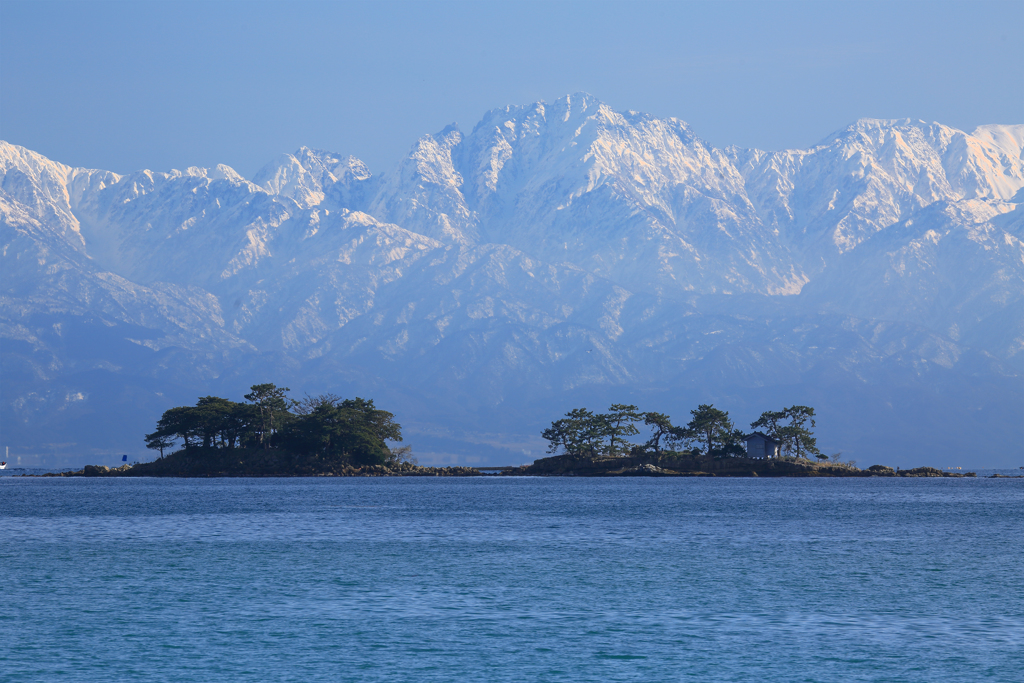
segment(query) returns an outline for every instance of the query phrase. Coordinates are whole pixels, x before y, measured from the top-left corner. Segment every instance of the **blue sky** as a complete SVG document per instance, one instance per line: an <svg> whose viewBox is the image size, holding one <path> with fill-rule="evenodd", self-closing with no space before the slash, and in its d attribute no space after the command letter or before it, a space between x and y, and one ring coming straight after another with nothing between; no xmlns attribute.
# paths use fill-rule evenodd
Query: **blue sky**
<svg viewBox="0 0 1024 683"><path fill-rule="evenodd" d="M277 154L305 145L359 156L377 173L395 164L421 134L435 132L454 121L467 131L492 107L546 100L583 89L620 110L633 109L688 121L697 134L717 146L733 144L771 149L808 146L860 117L922 118L969 130L982 123L1024 123L1024 49L1019 32L1024 23L1024 2L670 2L369 2L2 2L0 6L0 137L69 164L126 172L145 167L160 170L227 163L248 177Z"/></svg>

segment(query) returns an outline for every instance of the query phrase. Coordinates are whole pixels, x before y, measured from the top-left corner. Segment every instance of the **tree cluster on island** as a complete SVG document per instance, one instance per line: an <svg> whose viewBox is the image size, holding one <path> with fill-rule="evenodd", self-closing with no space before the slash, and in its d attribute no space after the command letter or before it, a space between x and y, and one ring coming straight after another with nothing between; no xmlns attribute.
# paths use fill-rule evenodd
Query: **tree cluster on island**
<svg viewBox="0 0 1024 683"><path fill-rule="evenodd" d="M154 432L145 436L147 447L161 452L157 461L116 468L88 465L81 470L46 474L40 476L482 476L481 470L469 466L419 467L407 447L392 448L387 442L402 442L402 431L393 414L376 408L372 399L345 399L330 393L293 400L288 398L289 389L269 383L254 385L241 403L210 395L199 399L195 405L170 408L163 413ZM749 426L780 443L783 462L765 462L766 467L751 470L752 462L742 459L746 435L735 427L728 413L705 403L692 410L687 425L674 425L668 414L639 411L635 405L613 404L606 413L594 413L584 408L572 410L542 432L554 457L537 460L531 465L502 468L501 475L580 476L760 476L758 472L772 476L916 476L973 477L975 473L951 473L928 467L899 471L879 464L860 471L853 462L839 463L836 453L830 466L823 468L807 463L808 458L831 459L819 451L812 430L816 425L814 408L796 405L777 411L766 411ZM630 439L641 433L640 424L648 429L647 439L638 444Z"/></svg>
<svg viewBox="0 0 1024 683"><path fill-rule="evenodd" d="M162 461L166 450L182 445L174 454L180 460L191 463L197 459L231 462L244 466L246 462L273 460L279 468L283 463L293 469L312 471L348 466L356 467L415 464L408 447L390 448L386 442L402 442L401 427L390 412L376 408L372 399L345 399L330 393L294 400L287 398L288 388L266 383L254 385L241 403L214 396L201 397L194 406L175 407L165 411L157 423L155 431L145 437L146 447L159 451Z"/></svg>
<svg viewBox="0 0 1024 683"><path fill-rule="evenodd" d="M614 404L604 413L594 413L584 408L573 409L542 432L542 437L549 442L548 452L576 459L645 455L706 456L716 458L745 456L744 433L735 427L727 412L704 403L690 411L692 419L684 426L674 425L669 415L656 412L640 412L636 405ZM778 411L765 411L750 427L779 442L784 457L828 459L818 448L812 430L816 426L814 408L795 405ZM629 438L640 434L640 423L649 430L649 438L641 443L633 443Z"/></svg>

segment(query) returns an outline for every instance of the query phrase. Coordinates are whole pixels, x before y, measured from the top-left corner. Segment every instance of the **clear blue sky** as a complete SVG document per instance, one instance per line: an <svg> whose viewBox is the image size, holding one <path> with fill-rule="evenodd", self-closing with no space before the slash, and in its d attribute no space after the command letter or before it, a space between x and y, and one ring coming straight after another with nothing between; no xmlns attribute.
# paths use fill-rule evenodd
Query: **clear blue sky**
<svg viewBox="0 0 1024 683"><path fill-rule="evenodd" d="M467 131L492 107L546 100L583 89L620 110L633 109L688 121L697 134L718 147L732 144L770 149L808 146L860 117L922 118L969 130L982 123L1024 123L1024 2L648 2L286 2L1 2L0 7L0 137L69 164L126 172L142 168L160 170L227 163L248 177L277 154L304 145L359 156L377 173L397 162L420 134L435 132L454 121Z"/></svg>

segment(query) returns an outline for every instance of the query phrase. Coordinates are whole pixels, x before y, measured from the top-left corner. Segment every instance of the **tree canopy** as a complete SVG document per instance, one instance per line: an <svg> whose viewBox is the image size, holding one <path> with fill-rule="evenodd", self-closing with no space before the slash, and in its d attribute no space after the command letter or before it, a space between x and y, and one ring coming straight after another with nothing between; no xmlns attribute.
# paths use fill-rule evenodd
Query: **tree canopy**
<svg viewBox="0 0 1024 683"><path fill-rule="evenodd" d="M716 457L735 457L745 455L744 433L735 427L728 412L709 404L702 404L690 411L690 421L684 426L676 426L669 415L657 412L641 412L635 405L613 404L606 413L594 413L585 408L572 409L542 432L542 437L549 442L548 452L578 459L644 453L659 455L667 453ZM821 457L811 430L815 425L813 408L805 406L792 406L779 411L766 411L751 425L751 429L760 429L781 443L785 455L800 458L812 456ZM641 444L630 443L627 438L640 434L639 423L649 430L649 437Z"/></svg>
<svg viewBox="0 0 1024 683"><path fill-rule="evenodd" d="M736 430L727 412L715 408L709 404L701 404L697 409L691 410L691 419L684 429L683 435L685 439L700 444L702 452L706 455L741 455L744 451L740 444L743 438L742 432Z"/></svg>
<svg viewBox="0 0 1024 683"><path fill-rule="evenodd" d="M265 383L254 385L241 403L214 396L200 397L195 406L174 407L165 411L157 423L155 431L145 437L147 447L159 451L162 457L180 441L185 453L251 451L256 449L276 453L289 461L346 463L359 466L382 464L394 461L396 457L386 442L402 442L401 427L390 412L376 408L372 399L355 398L345 399L333 394L306 397L298 401L287 398L288 388ZM407 448L401 454L408 460Z"/></svg>
<svg viewBox="0 0 1024 683"><path fill-rule="evenodd" d="M780 411L766 411L755 421L751 423L751 429L762 429L766 435L778 441L784 454L802 458L812 455L820 459L828 458L819 451L811 429L816 427L814 408L795 405Z"/></svg>

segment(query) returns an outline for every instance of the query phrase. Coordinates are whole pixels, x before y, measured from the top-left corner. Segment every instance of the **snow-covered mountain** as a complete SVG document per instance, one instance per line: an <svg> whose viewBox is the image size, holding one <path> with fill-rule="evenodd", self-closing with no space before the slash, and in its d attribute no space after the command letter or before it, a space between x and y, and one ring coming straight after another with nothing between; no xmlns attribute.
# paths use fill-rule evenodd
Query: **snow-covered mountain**
<svg viewBox="0 0 1024 683"><path fill-rule="evenodd" d="M584 93L556 101L492 110L467 134L454 126L420 139L395 169L376 175L355 157L304 148L276 158L248 181L227 166L123 175L68 167L13 144L0 143L2 422L5 443L28 456L73 457L140 450L141 436L165 408L211 392L233 396L257 380L373 397L397 413L423 460L509 463L538 457L540 427L571 407L627 400L683 418L696 403L714 401L747 423L763 410L799 402L819 408L820 443L863 461L995 464L1012 458L1024 432L1024 171L1024 125L984 126L969 134L934 122L861 120L808 150L770 151L711 148L682 121L613 110Z"/></svg>

